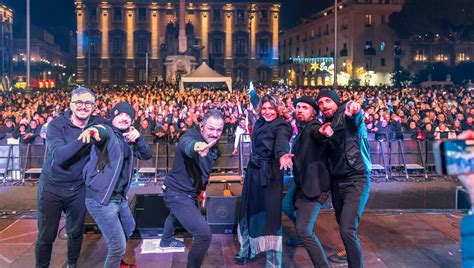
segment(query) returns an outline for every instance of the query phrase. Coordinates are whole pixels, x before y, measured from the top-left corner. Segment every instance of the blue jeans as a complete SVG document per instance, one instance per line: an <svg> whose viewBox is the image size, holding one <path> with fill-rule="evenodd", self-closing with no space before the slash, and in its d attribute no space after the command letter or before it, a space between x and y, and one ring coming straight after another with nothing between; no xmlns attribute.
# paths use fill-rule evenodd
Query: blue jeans
<svg viewBox="0 0 474 268"><path fill-rule="evenodd" d="M107 205L103 205L91 198L86 198L86 206L90 214L94 219L103 235L108 247L108 251L104 266L105 267L119 267L122 259L125 254L127 242L128 239L132 234L135 228L135 222L129 207L127 201L123 199L119 200L111 199Z"/></svg>
<svg viewBox="0 0 474 268"><path fill-rule="evenodd" d="M177 219L186 231L192 235L193 239L193 243L188 255L188 260L187 267L201 267L203 261L212 240L212 232L207 222L197 207L195 198L183 192L176 191L168 187L163 193L163 198L167 207L170 209L170 214L166 220L162 238L164 240L170 241L173 237L174 233L174 223Z"/></svg>
<svg viewBox="0 0 474 268"><path fill-rule="evenodd" d="M296 230L298 237L300 237L310 257L314 267L331 267L327 259L327 257L321 244L319 240L314 231L315 225L316 220L318 215L321 208L321 204L315 199L311 199L307 198L301 189L298 189L295 194L295 205L298 211L296 222Z"/></svg>
<svg viewBox="0 0 474 268"><path fill-rule="evenodd" d="M296 209L294 203L294 197L296 189L296 185L292 176L285 176L284 179L284 185L290 185L290 186L282 201L282 210L295 225L296 223Z"/></svg>

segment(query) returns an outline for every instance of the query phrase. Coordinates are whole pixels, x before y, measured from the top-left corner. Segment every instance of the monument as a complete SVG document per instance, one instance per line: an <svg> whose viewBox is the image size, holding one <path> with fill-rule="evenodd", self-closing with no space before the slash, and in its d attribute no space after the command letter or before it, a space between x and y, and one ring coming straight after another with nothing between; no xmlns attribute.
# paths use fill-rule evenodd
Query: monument
<svg viewBox="0 0 474 268"><path fill-rule="evenodd" d="M181 77L192 72L196 67L197 63L196 62L195 51L190 51L188 44L188 35L194 35L194 29L189 21L189 28L186 24L185 17L185 0L179 0L179 24L178 47L177 52L173 45L165 46L165 49L168 54L175 52L175 55L169 55L165 58L166 76L166 81L173 83L178 83ZM170 22L167 27L167 38L172 44L174 25Z"/></svg>

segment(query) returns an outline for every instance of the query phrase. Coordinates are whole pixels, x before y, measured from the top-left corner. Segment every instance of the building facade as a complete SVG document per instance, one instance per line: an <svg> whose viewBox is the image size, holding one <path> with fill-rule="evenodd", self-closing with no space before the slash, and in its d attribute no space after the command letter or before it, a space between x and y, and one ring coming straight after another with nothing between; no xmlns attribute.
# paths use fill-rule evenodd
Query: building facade
<svg viewBox="0 0 474 268"><path fill-rule="evenodd" d="M398 39L394 31L388 26L389 15L400 10L404 1L400 0L343 0L338 2L337 31L334 30L335 22L334 7L330 7L315 14L294 27L283 31L280 37L280 77L284 78L289 84L306 85L332 85L334 72L337 71L337 81L339 85L346 85L352 83L363 85L370 85L391 84L390 73L400 67L407 67L409 60L409 42ZM337 49L335 50L335 31L337 34ZM336 53L336 62L334 62L334 53Z"/></svg>
<svg viewBox="0 0 474 268"><path fill-rule="evenodd" d="M11 85L12 75L12 64L13 42L13 17L14 19L13 11L9 8L3 5L0 5L0 15L1 25L0 29L1 33L0 48L0 71L1 79L0 90L4 90Z"/></svg>
<svg viewBox="0 0 474 268"><path fill-rule="evenodd" d="M130 84L161 80L176 82L180 76L187 74L204 60L220 74L232 77L234 82L245 83L250 80L269 83L278 79L279 4L273 0L230 3L226 1L217 0L211 1L193 1L175 0L163 1L141 0L126 1L122 0L76 0L77 28L77 67L78 83L91 84Z"/></svg>
<svg viewBox="0 0 474 268"><path fill-rule="evenodd" d="M31 84L33 88L47 87L66 86L75 79L73 71L75 68L75 55L70 53L70 51L66 51L56 42L53 34L45 29L32 25L31 28L30 53L31 67ZM16 81L26 81L26 38L15 38L13 42L13 79ZM75 36L69 31L66 35L71 40L68 42L76 42ZM48 81L49 85L40 85L42 81Z"/></svg>
<svg viewBox="0 0 474 268"><path fill-rule="evenodd" d="M410 47L411 60L408 67L411 72L416 73L426 68L433 63L442 63L452 67L461 63L474 61L474 41L460 40L455 41L446 39L439 36L434 36L434 38L424 38L420 36L415 36L411 38Z"/></svg>

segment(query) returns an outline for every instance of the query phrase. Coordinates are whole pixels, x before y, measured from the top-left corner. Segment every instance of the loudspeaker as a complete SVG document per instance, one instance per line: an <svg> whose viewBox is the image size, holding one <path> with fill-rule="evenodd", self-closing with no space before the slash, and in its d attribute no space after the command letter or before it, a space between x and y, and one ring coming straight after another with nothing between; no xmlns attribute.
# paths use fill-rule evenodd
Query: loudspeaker
<svg viewBox="0 0 474 268"><path fill-rule="evenodd" d="M466 189L462 186L458 186L457 188L456 186L455 201L455 209L458 210L469 210L471 207L470 198L468 193Z"/></svg>
<svg viewBox="0 0 474 268"><path fill-rule="evenodd" d="M237 224L239 219L240 203L240 197L234 196L229 197L223 196L208 196L206 203L206 217L210 227L213 233L222 234L230 234L236 232Z"/></svg>
<svg viewBox="0 0 474 268"><path fill-rule="evenodd" d="M99 234L100 232L100 230L97 224L87 210L86 213L84 224L84 228L83 229L84 233L94 233Z"/></svg>
<svg viewBox="0 0 474 268"><path fill-rule="evenodd" d="M133 201L132 200L131 206L136 224L136 230L133 237L151 236L155 236L163 232L164 225L166 218L169 214L169 210L165 204L162 196L157 194L136 194Z"/></svg>

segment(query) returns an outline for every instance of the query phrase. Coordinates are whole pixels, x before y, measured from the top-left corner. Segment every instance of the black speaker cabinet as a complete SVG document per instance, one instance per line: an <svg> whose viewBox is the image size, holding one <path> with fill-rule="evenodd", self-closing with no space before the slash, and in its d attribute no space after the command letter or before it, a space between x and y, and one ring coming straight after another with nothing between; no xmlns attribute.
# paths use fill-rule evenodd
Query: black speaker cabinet
<svg viewBox="0 0 474 268"><path fill-rule="evenodd" d="M206 217L209 224L213 233L226 234L236 233L237 224L239 219L240 201L240 197L234 196L230 197L222 196L208 196L206 204Z"/></svg>
<svg viewBox="0 0 474 268"><path fill-rule="evenodd" d="M458 210L469 210L471 207L470 198L468 193L466 189L462 186L458 186L456 189L455 200L455 209Z"/></svg>
<svg viewBox="0 0 474 268"><path fill-rule="evenodd" d="M100 230L98 226L95 221L89 213L90 212L86 212L85 220L84 223L84 227L83 229L84 233L100 233Z"/></svg>
<svg viewBox="0 0 474 268"><path fill-rule="evenodd" d="M166 218L169 214L169 210L165 204L162 196L157 194L136 194L131 204L130 203L132 209L134 218L136 222L136 231L133 237L142 236L155 236L162 232L164 227L164 223Z"/></svg>

